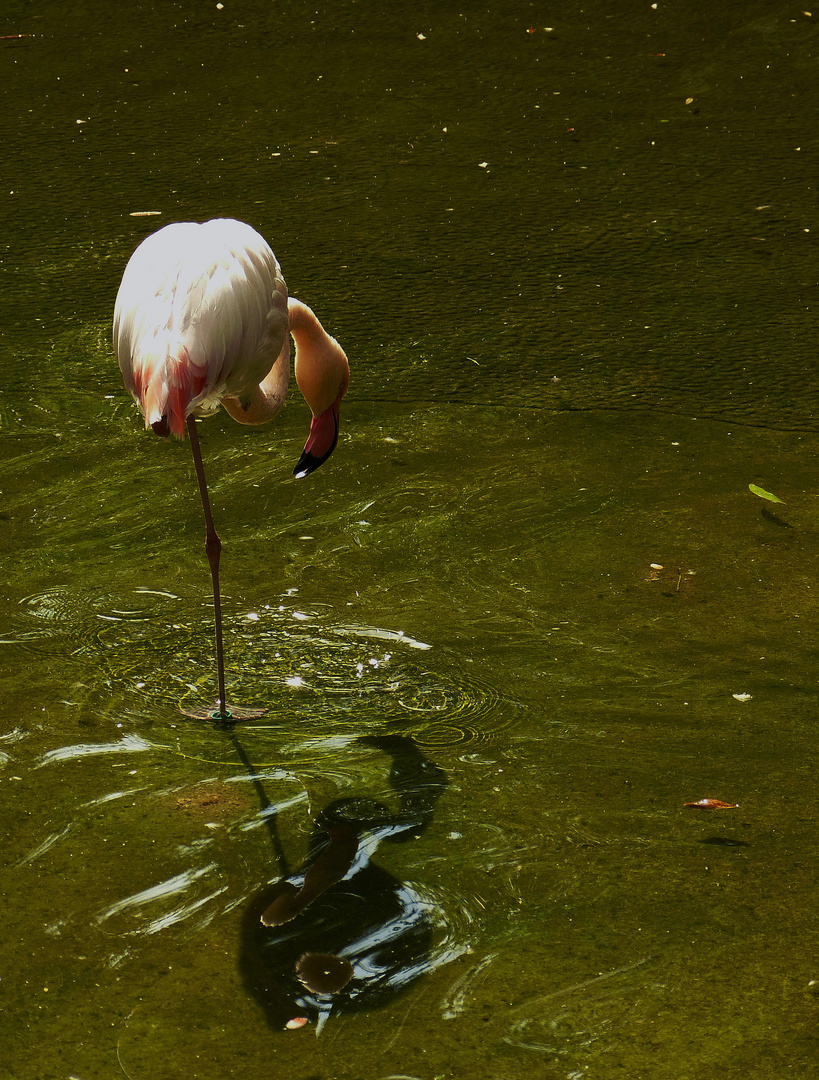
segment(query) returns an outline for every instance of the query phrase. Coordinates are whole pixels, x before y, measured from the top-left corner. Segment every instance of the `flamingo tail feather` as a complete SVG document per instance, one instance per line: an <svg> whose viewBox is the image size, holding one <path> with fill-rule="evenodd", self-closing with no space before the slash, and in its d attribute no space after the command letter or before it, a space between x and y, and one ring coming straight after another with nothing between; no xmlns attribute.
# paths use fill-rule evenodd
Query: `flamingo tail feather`
<svg viewBox="0 0 819 1080"><path fill-rule="evenodd" d="M186 418L196 400L205 388L207 381L206 369L201 369L191 362L187 350L182 344L174 348L144 358L134 377L134 394L145 418L146 427L152 427L160 433L169 433L180 439L184 439Z"/></svg>

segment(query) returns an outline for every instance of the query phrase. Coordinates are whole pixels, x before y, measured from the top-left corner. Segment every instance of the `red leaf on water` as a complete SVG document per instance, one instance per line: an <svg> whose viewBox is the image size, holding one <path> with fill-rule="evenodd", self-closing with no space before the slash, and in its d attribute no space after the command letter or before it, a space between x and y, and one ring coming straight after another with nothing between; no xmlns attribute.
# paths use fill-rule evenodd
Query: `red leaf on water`
<svg viewBox="0 0 819 1080"><path fill-rule="evenodd" d="M684 807L713 810L727 808L738 808L739 804L735 804L711 798L704 798L697 801L684 803Z"/></svg>

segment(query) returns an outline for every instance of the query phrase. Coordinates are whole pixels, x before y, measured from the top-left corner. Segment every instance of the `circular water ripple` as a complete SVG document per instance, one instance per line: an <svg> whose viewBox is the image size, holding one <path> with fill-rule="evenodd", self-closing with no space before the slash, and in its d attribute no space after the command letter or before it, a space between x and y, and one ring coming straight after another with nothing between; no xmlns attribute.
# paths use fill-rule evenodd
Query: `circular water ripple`
<svg viewBox="0 0 819 1080"><path fill-rule="evenodd" d="M94 623L94 610L98 603L105 604L107 598L99 598L90 593L65 586L59 586L22 598L19 602L20 613L4 631L2 644L17 645L25 651L39 654L65 650L67 646L73 648L84 639L93 637L97 627Z"/></svg>
<svg viewBox="0 0 819 1080"><path fill-rule="evenodd" d="M521 707L486 680L468 659L434 647L402 631L366 625L336 625L327 607L302 608L296 596L288 595L258 611L225 614L224 631L228 701L239 706L268 709L271 718L297 722L304 735L320 737L386 730L409 734L425 747L461 746L490 739L513 723ZM82 662L86 693L92 701L97 692L133 719L156 719L160 710L214 703L216 690L212 610L206 602L195 606L170 593L135 590L123 596L102 595L71 587L58 587L20 600L21 615L4 640L25 650Z"/></svg>
<svg viewBox="0 0 819 1080"><path fill-rule="evenodd" d="M45 591L24 597L18 603L20 613L3 637L3 643L17 645L27 651L42 654L78 655L99 653L104 637L118 632L114 627L120 624L128 624L127 636L131 642L141 636L152 645L162 629L159 619L168 614L160 603L180 599L168 593L135 590L126 598L108 594L101 594L71 586L56 586Z"/></svg>
<svg viewBox="0 0 819 1080"><path fill-rule="evenodd" d="M404 729L423 745L429 747L445 747L486 741L511 724L516 712L515 702L504 700L495 688L482 683L460 671L450 680L438 672L405 670L391 684L378 690L368 688L367 692L378 713L389 726Z"/></svg>
<svg viewBox="0 0 819 1080"><path fill-rule="evenodd" d="M322 626L324 615L313 618L300 611L296 626L286 626L287 616L270 632L260 617L254 634L256 650L252 655L264 658L264 667L254 668L251 656L244 657L249 683L256 677L298 692L308 714L325 727L328 715L357 729L375 727L413 736L424 747L445 747L487 740L514 722L520 706L470 670L471 664L397 631L367 626ZM273 649L265 648L269 639Z"/></svg>
<svg viewBox="0 0 819 1080"><path fill-rule="evenodd" d="M228 671L228 700L268 709L270 718L296 717L305 738L388 730L412 735L424 747L446 747L488 740L514 722L521 707L471 670L472 665L401 632L367 626L336 626L323 611L307 612L286 605L270 610L231 618L226 625L225 643ZM187 673L196 673L182 707L197 697L213 696L213 667L210 661L197 668L188 652ZM175 655L177 663L184 649Z"/></svg>

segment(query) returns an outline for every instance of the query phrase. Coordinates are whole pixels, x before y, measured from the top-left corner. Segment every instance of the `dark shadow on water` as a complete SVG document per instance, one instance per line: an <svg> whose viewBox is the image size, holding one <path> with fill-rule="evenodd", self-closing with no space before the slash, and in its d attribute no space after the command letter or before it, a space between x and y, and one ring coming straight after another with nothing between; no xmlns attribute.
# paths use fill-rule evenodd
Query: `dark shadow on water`
<svg viewBox="0 0 819 1080"><path fill-rule="evenodd" d="M260 1005L270 1026L277 1030L314 1024L319 1032L330 1016L381 1006L452 954L450 941L444 956L435 953L444 916L436 902L371 861L381 843L400 843L420 837L430 823L437 801L447 785L446 773L424 756L409 736L362 737L358 743L386 752L392 759L389 781L399 800L396 812L375 799L354 797L332 801L316 818L307 857L299 869L289 869L277 834L275 814L256 780L270 832L280 877L254 895L242 919L239 967L245 987ZM237 742L237 747L252 776L254 772Z"/></svg>

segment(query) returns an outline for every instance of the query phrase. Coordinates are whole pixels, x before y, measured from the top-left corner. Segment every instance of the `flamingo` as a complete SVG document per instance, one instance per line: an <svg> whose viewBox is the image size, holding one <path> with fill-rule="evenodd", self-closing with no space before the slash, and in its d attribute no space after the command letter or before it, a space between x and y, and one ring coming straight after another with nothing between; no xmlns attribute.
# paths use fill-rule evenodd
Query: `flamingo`
<svg viewBox="0 0 819 1080"><path fill-rule="evenodd" d="M249 225L233 219L217 219L201 223L172 223L149 236L136 248L125 269L114 308L113 343L124 381L144 415L145 425L162 438L189 438L206 523L206 551L212 577L219 696L215 709L193 710L185 714L230 725L241 719L263 715L263 711L226 706L219 569L221 543L213 522L195 418L213 415L222 404L232 418L243 424L262 424L276 417L284 402L290 377L290 333L295 340L295 379L312 413L310 433L293 475L300 479L325 462L337 445L341 402L349 383L349 365L343 349L326 331L309 307L289 295L278 261L265 239Z"/></svg>

